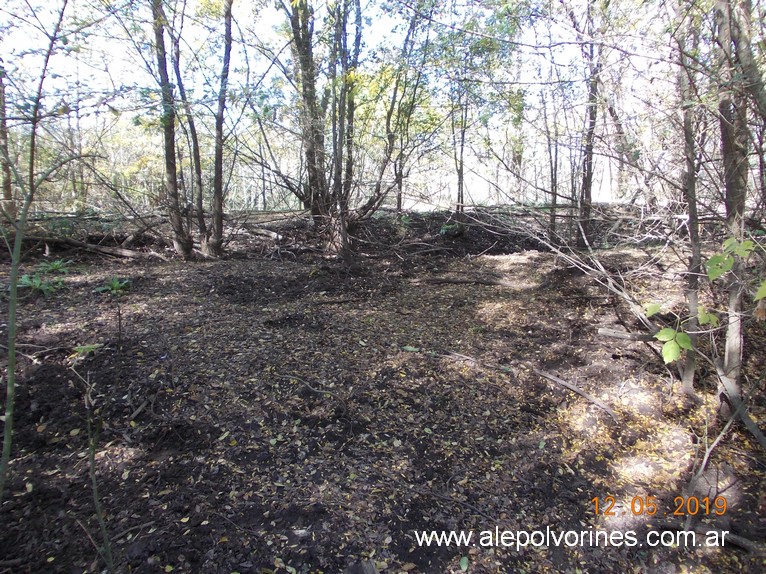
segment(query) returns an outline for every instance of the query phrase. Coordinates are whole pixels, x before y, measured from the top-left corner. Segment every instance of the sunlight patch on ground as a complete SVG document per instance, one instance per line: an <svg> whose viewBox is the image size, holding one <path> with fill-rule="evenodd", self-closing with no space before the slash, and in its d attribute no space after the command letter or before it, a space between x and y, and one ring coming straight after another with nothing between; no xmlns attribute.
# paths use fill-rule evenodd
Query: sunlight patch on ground
<svg viewBox="0 0 766 574"><path fill-rule="evenodd" d="M657 461L651 459L644 455L639 455L624 458L614 463L613 467L619 477L626 482L635 482L648 483L652 482L656 474L661 470Z"/></svg>
<svg viewBox="0 0 766 574"><path fill-rule="evenodd" d="M550 256L536 251L527 251L519 253L504 255L481 255L480 262L485 263L495 271L504 275L507 280L513 282L516 289L523 290L531 290L537 288L540 283L540 273L548 270L550 260Z"/></svg>
<svg viewBox="0 0 766 574"><path fill-rule="evenodd" d="M602 427L590 408L572 408L567 410L567 414L566 419L570 428L578 433L592 435L600 427Z"/></svg>
<svg viewBox="0 0 766 574"><path fill-rule="evenodd" d="M130 463L141 456L145 451L135 448L121 446L117 444L109 443L95 454L96 465L99 471L103 473L114 472L120 472L129 473ZM127 474L122 475L123 480L127 479Z"/></svg>
<svg viewBox="0 0 766 574"><path fill-rule="evenodd" d="M627 383L618 390L619 395L616 400L624 407L631 410L637 414L649 416L661 414L661 403L656 392L641 388L631 383Z"/></svg>
<svg viewBox="0 0 766 574"><path fill-rule="evenodd" d="M507 327L513 325L513 320L519 312L518 308L506 302L486 301L477 306L476 311L476 318L480 321L482 321L491 328Z"/></svg>

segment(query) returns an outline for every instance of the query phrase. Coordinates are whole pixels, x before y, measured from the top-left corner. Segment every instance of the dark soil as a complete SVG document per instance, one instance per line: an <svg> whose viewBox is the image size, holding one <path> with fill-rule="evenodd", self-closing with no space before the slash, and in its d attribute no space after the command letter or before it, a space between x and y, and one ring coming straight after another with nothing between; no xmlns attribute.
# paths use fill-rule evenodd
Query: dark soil
<svg viewBox="0 0 766 574"><path fill-rule="evenodd" d="M89 472L88 404L92 404L97 485L118 572L293 573L467 573L762 572L766 558L741 546L764 549L766 540L765 452L737 425L724 437L693 492L686 489L705 449L723 427L716 417L715 382L702 380L704 404L698 406L678 394L678 383L659 357L657 344L598 338L598 327L639 330L625 306L586 275L542 251L528 239L467 226L459 232L445 219L413 215L403 224L380 219L356 232L359 255L351 263L327 259L305 242L310 233L298 225L280 227L279 243L241 233L226 260L191 262L117 259L71 251L42 256L34 249L25 265L26 274L53 258L74 259L70 273L60 275L65 287L48 298L27 294L19 313L20 363L11 479L0 516L0 572L101 572L105 567ZM677 497L726 498L726 512L699 511L687 525L700 531L725 530L741 538L720 547L647 547L645 533L682 527L687 516L673 516ZM585 544L437 546L418 546L415 531L472 531L477 544L481 532L547 530L585 532ZM764 324L749 324L747 375L755 379L763 364ZM647 259L646 252L622 250L604 254L604 261L627 276ZM590 546L587 537L596 531L634 532L639 545ZM595 404L540 373L573 383L615 411L617 421ZM634 289L665 296L677 289L636 275ZM129 279L129 289L116 296L93 292L114 277ZM754 395L751 416L766 427L766 401L762 388ZM594 497L603 511L615 497L614 516L594 514ZM649 517L643 508L656 501L658 512Z"/></svg>

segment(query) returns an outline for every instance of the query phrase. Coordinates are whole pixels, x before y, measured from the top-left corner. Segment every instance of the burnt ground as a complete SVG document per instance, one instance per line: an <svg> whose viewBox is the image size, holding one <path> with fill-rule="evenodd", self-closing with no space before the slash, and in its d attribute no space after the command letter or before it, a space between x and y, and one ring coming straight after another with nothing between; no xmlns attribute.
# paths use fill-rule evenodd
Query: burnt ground
<svg viewBox="0 0 766 574"><path fill-rule="evenodd" d="M737 424L723 438L693 491L687 488L705 449L723 427L716 417L715 382L703 377L700 406L679 395L673 373L662 365L657 344L599 338L598 327L639 330L626 307L588 276L528 244L471 231L454 237L441 233L440 222L414 218L405 225L379 224L359 232L362 255L350 264L321 257L315 250L251 242L224 261L124 260L63 250L45 259L32 250L25 271L55 257L75 260L68 273L60 275L64 287L47 298L27 294L20 310L20 352L14 453L8 490L0 516L0 572L96 572L105 569L97 549L102 542L89 477L87 394L100 427L95 454L97 483L117 572L328 573L564 572L591 573L761 572L766 568L766 496L762 492L766 455ZM587 533L579 542L508 547L488 538L470 547L417 545L415 531L473 531L475 544L483 531L542 531ZM637 293L669 295L678 278L666 269L667 284L642 270L647 251L617 250L603 254L607 267L622 271ZM725 530L734 535L723 547L647 547L644 536L652 528L675 535L686 519L699 532ZM755 380L763 366L764 324L749 323L747 375ZM597 530L635 534L637 545L590 546L588 537ZM693 516L674 516L674 509L693 496L712 502ZM117 297L93 292L114 277L129 279L129 288ZM766 397L761 386L753 395L752 416L766 427ZM555 377L576 385L613 410L616 420L592 401L555 382ZM648 517L648 503L656 503L657 513Z"/></svg>

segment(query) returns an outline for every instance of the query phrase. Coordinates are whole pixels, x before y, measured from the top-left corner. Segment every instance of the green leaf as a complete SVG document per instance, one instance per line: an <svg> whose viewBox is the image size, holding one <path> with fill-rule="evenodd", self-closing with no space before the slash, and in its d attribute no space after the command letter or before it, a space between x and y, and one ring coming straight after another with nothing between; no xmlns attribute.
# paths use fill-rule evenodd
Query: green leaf
<svg viewBox="0 0 766 574"><path fill-rule="evenodd" d="M681 353L681 349L679 345L674 339L665 343L662 348L662 353L665 364L671 363L679 358Z"/></svg>
<svg viewBox="0 0 766 574"><path fill-rule="evenodd" d="M717 327L719 323L719 317L714 313L710 313L706 311L702 308L698 312L698 320L700 325L710 325L713 327Z"/></svg>
<svg viewBox="0 0 766 574"><path fill-rule="evenodd" d="M129 288L130 283L129 279L122 280L114 276L108 283L98 287L93 290L94 293L107 293L111 295L117 295L125 291Z"/></svg>
<svg viewBox="0 0 766 574"><path fill-rule="evenodd" d="M681 348L687 350L692 350L693 347L691 339L689 335L680 331L677 335L675 340L680 347Z"/></svg>
<svg viewBox="0 0 766 574"><path fill-rule="evenodd" d="M644 305L645 312L648 319L661 311L661 305L656 303L649 303Z"/></svg>
<svg viewBox="0 0 766 574"><path fill-rule="evenodd" d="M754 242L750 240L746 240L736 246L734 253L740 257L745 258L753 251L755 246Z"/></svg>
<svg viewBox="0 0 766 574"><path fill-rule="evenodd" d="M754 301L757 301L765 297L766 297L766 280L764 280L759 287L755 296Z"/></svg>
<svg viewBox="0 0 766 574"><path fill-rule="evenodd" d="M463 556L460 560L460 570L464 572L468 570L469 563L469 559L467 556Z"/></svg>
<svg viewBox="0 0 766 574"><path fill-rule="evenodd" d="M408 345L406 345L402 347L403 350L409 352L419 352L420 350L419 348Z"/></svg>
<svg viewBox="0 0 766 574"><path fill-rule="evenodd" d="M729 255L716 254L708 260L707 273L710 280L713 281L717 279L732 269L734 261L733 257Z"/></svg>
<svg viewBox="0 0 766 574"><path fill-rule="evenodd" d="M676 330L668 327L666 327L657 333L655 336L656 339L663 342L673 341L676 337L677 333Z"/></svg>
<svg viewBox="0 0 766 574"><path fill-rule="evenodd" d="M730 237L723 242L722 246L724 253L731 253L738 245L736 238Z"/></svg>

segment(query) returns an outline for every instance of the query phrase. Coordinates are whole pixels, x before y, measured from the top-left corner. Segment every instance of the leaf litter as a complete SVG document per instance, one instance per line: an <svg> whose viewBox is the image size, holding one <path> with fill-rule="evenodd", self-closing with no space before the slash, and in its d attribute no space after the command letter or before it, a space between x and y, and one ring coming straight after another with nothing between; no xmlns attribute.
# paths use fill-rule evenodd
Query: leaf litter
<svg viewBox="0 0 766 574"><path fill-rule="evenodd" d="M763 570L764 558L734 546L712 549L566 546L526 548L417 546L414 531L481 531L629 529L642 533L653 527L648 516L595 517L592 499L613 496L621 506L653 496L666 517L689 480L702 445L720 430L710 405L689 405L676 391L658 353L661 344L598 339L596 331L602 325L631 326L628 312L578 271L560 267L551 254L529 251L517 254L456 257L371 258L351 266L315 257L278 261L261 258L179 264L90 260L62 281L73 286L50 298L24 302L19 341L52 349L26 366L18 390L15 455L0 537L0 569L15 572L99 571L96 549L88 538L98 532L89 489L84 389L70 368L72 349L88 346L73 368L94 385L97 411L102 420L96 463L106 521L121 571L342 573L368 563L381 573L503 572L735 572ZM766 458L737 426L715 453L696 495L728 497L727 515L699 517L705 528L730 530L762 545L766 539L766 501L761 492ZM122 333L118 334L115 302L91 291L113 276L130 277L132 287L120 296ZM578 386L614 409L618 423L589 400L535 373L537 368ZM752 416L763 421L766 400L754 398Z"/></svg>

